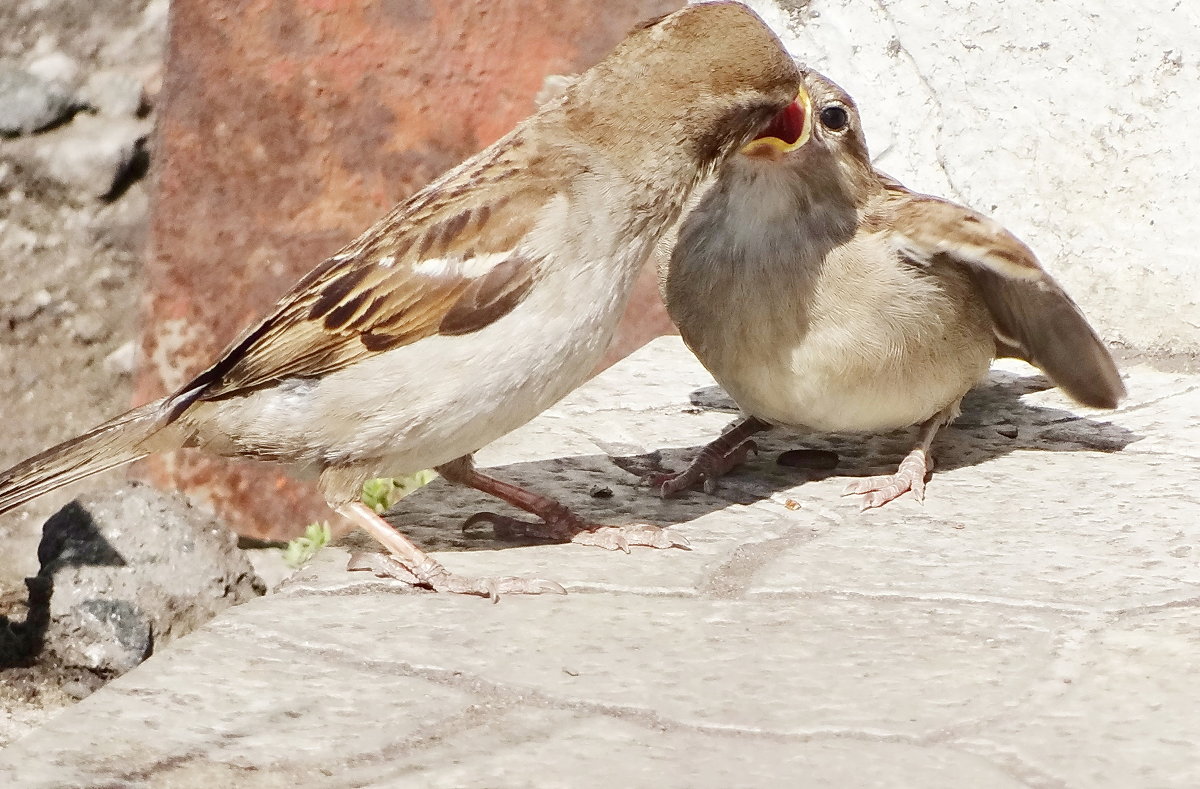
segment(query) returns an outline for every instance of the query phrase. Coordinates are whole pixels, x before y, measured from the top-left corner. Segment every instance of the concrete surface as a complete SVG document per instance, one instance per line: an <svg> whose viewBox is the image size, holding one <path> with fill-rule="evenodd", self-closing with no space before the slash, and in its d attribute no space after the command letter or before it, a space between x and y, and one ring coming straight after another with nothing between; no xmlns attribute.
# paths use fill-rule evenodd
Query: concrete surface
<svg viewBox="0 0 1200 789"><path fill-rule="evenodd" d="M365 575L344 573L345 550L328 549L276 594L235 607L0 753L0 786L302 787L1194 787L1200 783L1200 566L1197 562L1200 376L1127 365L1131 399L1114 414L1075 409L1030 368L1005 362L969 400L960 421L934 444L940 460L924 507L906 498L867 514L839 495L847 477L881 471L899 462L912 436L767 435L758 458L726 481L716 497L697 492L668 503L655 499L630 470L679 465L733 418L711 380L675 338L662 338L613 368L550 412L480 455L502 475L536 485L597 519L639 518L677 526L693 542L691 552L638 550L629 555L561 545L501 549L459 536L457 526L483 500L437 481L410 498L395 516L427 543L466 547L440 556L458 572L533 575L560 580L571 594L487 601L399 589ZM773 462L778 450L806 445L840 454L836 476L810 480Z"/></svg>
<svg viewBox="0 0 1200 789"><path fill-rule="evenodd" d="M986 2L958 0L747 0L780 34L793 53L844 86L859 103L869 146L879 166L914 189L951 198L994 216L1031 245L1108 338L1136 349L1200 351L1200 293L1195 286L1194 208L1200 201L1200 137L1182 130L1200 127L1195 87L1200 77L1200 4L1175 0L1148 0L1135 6L1116 0L1082 0Z"/></svg>

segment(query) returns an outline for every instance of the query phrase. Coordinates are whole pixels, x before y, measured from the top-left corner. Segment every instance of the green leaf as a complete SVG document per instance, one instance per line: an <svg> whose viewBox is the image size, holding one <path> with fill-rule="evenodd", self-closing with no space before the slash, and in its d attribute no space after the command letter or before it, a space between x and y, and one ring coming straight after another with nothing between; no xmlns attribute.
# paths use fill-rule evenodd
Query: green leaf
<svg viewBox="0 0 1200 789"><path fill-rule="evenodd" d="M283 559L288 566L297 569L308 563L322 547L328 544L332 536L330 527L326 522L310 524L306 529L305 535L289 541L286 547L282 549Z"/></svg>
<svg viewBox="0 0 1200 789"><path fill-rule="evenodd" d="M361 500L376 512L381 514L389 510L398 501L438 477L434 470L424 470L408 476L396 478L377 478L371 479L364 483L361 496Z"/></svg>

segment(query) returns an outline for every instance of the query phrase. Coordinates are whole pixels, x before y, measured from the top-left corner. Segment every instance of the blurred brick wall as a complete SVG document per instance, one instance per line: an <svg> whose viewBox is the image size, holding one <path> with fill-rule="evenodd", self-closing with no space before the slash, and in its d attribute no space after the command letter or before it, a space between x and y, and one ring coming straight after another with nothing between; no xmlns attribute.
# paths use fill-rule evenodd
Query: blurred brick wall
<svg viewBox="0 0 1200 789"><path fill-rule="evenodd" d="M681 0L214 0L173 0L167 65L156 151L157 200L153 212L137 402L145 402L171 392L201 369L299 277L425 183L504 134L530 111L545 74L580 72L601 58L637 21L683 6ZM136 472L163 487L177 487L210 506L244 535L292 537L310 521L331 517L310 483L296 483L281 470L247 463L229 463L182 452L145 461ZM668 327L652 277L646 276L629 312L638 318L623 326L611 356L619 358Z"/></svg>

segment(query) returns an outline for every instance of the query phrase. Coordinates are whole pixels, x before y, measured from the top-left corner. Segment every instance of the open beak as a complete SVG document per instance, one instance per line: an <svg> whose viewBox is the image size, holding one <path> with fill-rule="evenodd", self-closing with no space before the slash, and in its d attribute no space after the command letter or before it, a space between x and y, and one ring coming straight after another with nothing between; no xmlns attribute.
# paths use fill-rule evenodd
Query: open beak
<svg viewBox="0 0 1200 789"><path fill-rule="evenodd" d="M747 156L774 160L803 146L811 138L812 125L811 99L807 91L802 87L795 100L776 116L760 133L757 137L741 149L741 153Z"/></svg>

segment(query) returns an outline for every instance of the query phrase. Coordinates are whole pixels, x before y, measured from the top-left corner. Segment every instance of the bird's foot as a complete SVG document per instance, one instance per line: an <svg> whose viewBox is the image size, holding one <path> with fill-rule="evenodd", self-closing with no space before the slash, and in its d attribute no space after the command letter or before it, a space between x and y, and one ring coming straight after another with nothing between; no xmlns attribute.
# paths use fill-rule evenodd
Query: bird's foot
<svg viewBox="0 0 1200 789"><path fill-rule="evenodd" d="M701 483L705 493L716 494L717 480L748 460L751 454L757 452L757 446L753 440L746 439L726 452L713 451L713 446L706 447L684 471L676 474L665 474L655 475L650 478L650 484L664 498L670 498Z"/></svg>
<svg viewBox="0 0 1200 789"><path fill-rule="evenodd" d="M536 516L541 521L531 522L487 512L478 513L464 521L463 532L480 523L491 523L496 538L509 540L527 538L554 542L572 542L628 552L630 546L637 545L659 548L689 548L688 540L659 527L646 524L635 524L627 526L606 526L588 523L571 512L567 507L552 499L484 474L474 469L469 455L437 468L444 477L497 497Z"/></svg>
<svg viewBox="0 0 1200 789"><path fill-rule="evenodd" d="M431 589L439 592L483 596L497 603L501 594L566 594L566 590L557 582L541 579L531 579L513 576L493 577L472 577L462 576L449 572L439 562L430 558L411 566L399 557L377 552L355 552L351 557L346 569L353 571L369 571L380 577L394 579L413 586Z"/></svg>
<svg viewBox="0 0 1200 789"><path fill-rule="evenodd" d="M924 500L927 475L933 470L934 464L932 457L920 448L911 451L901 463L895 474L869 477L851 483L843 490L843 495L863 495L860 511L882 506L910 491L919 503Z"/></svg>
<svg viewBox="0 0 1200 789"><path fill-rule="evenodd" d="M643 546L663 549L675 547L688 549L690 545L686 538L667 529L647 524L633 524L621 526L609 526L587 523L565 510L551 514L542 521L534 522L488 512L477 513L463 522L463 532L481 523L490 523L496 538L504 540L535 539L553 542L567 542L629 552L630 546Z"/></svg>

